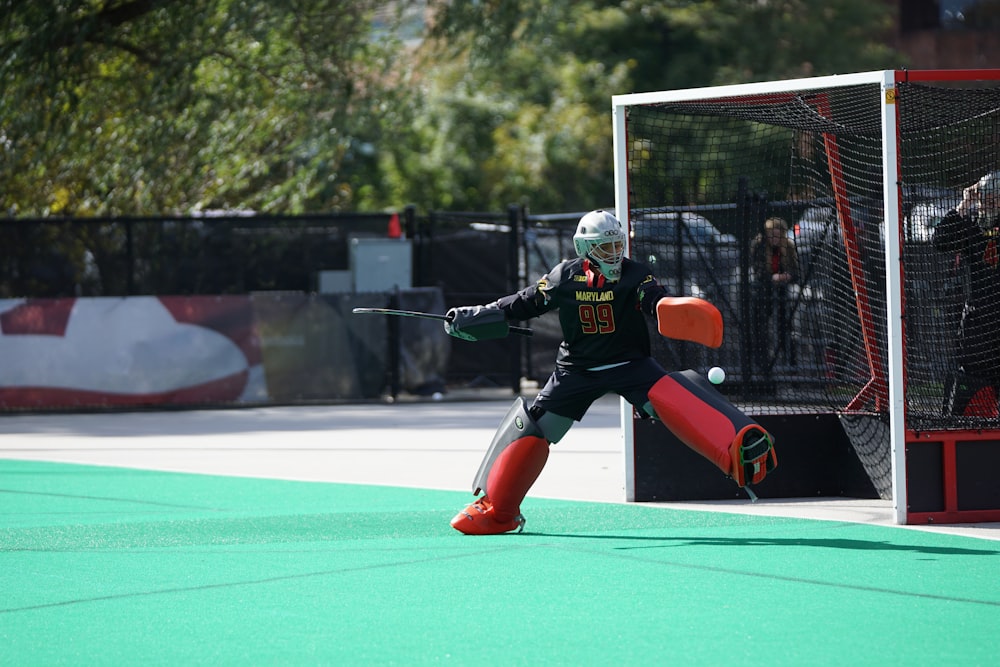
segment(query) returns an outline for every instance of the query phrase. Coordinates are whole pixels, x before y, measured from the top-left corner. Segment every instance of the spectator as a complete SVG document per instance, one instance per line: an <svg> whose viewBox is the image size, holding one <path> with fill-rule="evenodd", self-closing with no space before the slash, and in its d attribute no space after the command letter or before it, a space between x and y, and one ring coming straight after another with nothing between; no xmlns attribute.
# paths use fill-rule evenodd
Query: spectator
<svg viewBox="0 0 1000 667"><path fill-rule="evenodd" d="M788 225L781 217L772 217L765 220L763 232L755 237L750 248L753 286L752 291L752 331L757 344L755 359L769 375L772 364L770 327L773 312L777 312L776 330L777 338L775 353L780 349L791 364L795 365L795 352L791 342L791 326L788 307L788 287L799 279L799 262L794 242L788 236Z"/></svg>
<svg viewBox="0 0 1000 667"><path fill-rule="evenodd" d="M1000 171L992 171L964 189L961 202L946 214L935 228L932 240L934 249L954 254L963 282L965 300L959 325L957 354L958 370L946 382L944 407L946 414L991 417L998 417L998 387L1000 383L1000 332L997 325L1000 312L1000 275L998 271L998 242L1000 231Z"/></svg>

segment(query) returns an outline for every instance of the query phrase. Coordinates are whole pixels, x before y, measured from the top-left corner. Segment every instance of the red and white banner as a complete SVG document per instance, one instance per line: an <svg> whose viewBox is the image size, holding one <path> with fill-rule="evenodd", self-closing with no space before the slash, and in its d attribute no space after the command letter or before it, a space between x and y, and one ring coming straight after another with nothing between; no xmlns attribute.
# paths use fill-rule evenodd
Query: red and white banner
<svg viewBox="0 0 1000 667"><path fill-rule="evenodd" d="M267 401L268 395L251 300L248 296L211 296L203 297L145 297L20 300L0 300L0 408L151 405Z"/></svg>

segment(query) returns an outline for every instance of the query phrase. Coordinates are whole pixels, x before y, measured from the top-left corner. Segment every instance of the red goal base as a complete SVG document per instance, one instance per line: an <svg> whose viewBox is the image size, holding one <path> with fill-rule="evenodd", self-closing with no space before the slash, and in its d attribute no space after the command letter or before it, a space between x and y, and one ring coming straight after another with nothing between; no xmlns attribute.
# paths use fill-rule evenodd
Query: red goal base
<svg viewBox="0 0 1000 667"><path fill-rule="evenodd" d="M1000 522L1000 430L978 431L906 431L906 474L907 524Z"/></svg>

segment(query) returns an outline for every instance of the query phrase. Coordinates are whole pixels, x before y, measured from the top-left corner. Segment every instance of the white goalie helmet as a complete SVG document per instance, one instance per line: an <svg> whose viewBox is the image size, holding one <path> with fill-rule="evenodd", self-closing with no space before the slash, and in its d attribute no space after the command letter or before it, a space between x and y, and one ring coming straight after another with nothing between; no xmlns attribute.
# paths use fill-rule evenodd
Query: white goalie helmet
<svg viewBox="0 0 1000 667"><path fill-rule="evenodd" d="M588 259L597 266L598 270L607 280L616 281L620 279L622 261L624 256L626 236L619 220L612 214L603 210L595 210L583 216L580 220L573 238L576 252L579 258Z"/></svg>

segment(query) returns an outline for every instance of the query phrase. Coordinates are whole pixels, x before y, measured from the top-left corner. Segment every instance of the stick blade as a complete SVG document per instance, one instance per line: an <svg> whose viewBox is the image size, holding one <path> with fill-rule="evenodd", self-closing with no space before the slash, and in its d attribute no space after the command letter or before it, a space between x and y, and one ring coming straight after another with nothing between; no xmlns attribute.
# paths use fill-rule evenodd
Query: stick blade
<svg viewBox="0 0 1000 667"><path fill-rule="evenodd" d="M721 347L723 341L724 327L721 312L712 304L706 300L694 297L663 297L656 306L658 332L665 337L695 342L713 348Z"/></svg>
<svg viewBox="0 0 1000 667"><path fill-rule="evenodd" d="M352 314L379 314L392 316L411 317L443 321L449 320L446 314L442 314L385 308L361 307L352 308Z"/></svg>

